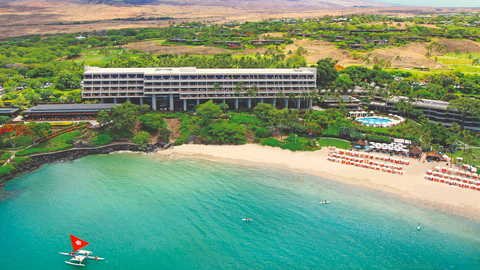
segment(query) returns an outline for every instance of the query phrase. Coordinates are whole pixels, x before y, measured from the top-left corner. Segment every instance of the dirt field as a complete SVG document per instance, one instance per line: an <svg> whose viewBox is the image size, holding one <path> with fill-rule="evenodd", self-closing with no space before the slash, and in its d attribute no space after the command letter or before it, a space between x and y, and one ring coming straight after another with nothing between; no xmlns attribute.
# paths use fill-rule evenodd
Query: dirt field
<svg viewBox="0 0 480 270"><path fill-rule="evenodd" d="M425 67L432 69L445 69L445 66L430 59L425 56L427 52L426 46L431 43L421 43L413 42L405 46L382 49L377 49L370 52L366 52L361 54L370 54L371 61L375 56L380 60L391 61L391 68L402 68ZM289 44L284 51L286 55L291 49L292 52L298 49L300 46L306 49L308 53L305 57L308 63L314 63L323 58L330 57L335 60L339 60L338 64L343 66L356 65L366 65L364 61L351 58L351 51L336 48L334 45L322 40L317 40L301 39L295 40L293 44ZM156 41L146 41L125 45L124 47L157 54L163 53L190 54L202 55L226 52L229 52L235 55L240 54L264 53L266 48L247 49L242 51L231 51L216 47L196 46L168 46L158 45ZM457 48L464 52L480 52L480 45L476 42L468 40L456 40L436 39L437 42L448 45L452 53Z"/></svg>
<svg viewBox="0 0 480 270"><path fill-rule="evenodd" d="M235 1L211 0L199 1L189 0L159 1L154 4L137 6L112 6L101 4L79 4L83 1L65 0L0 0L0 38L3 38L33 34L88 32L95 30L116 29L130 27L135 28L158 27L167 25L170 21L112 21L116 18L160 17L165 16L173 17L172 22L193 21L209 21L213 23L219 23L231 21L256 21L271 18L301 18L316 17L326 15L338 15L355 13L364 14L384 14L407 15L417 14L421 12L473 11L473 8L432 8L386 7L382 2L366 2L355 0L333 0L325 1L303 0L294 1L284 0L278 0L274 2L270 0ZM370 7L351 7L354 5L364 5ZM78 22L83 24L72 24Z"/></svg>

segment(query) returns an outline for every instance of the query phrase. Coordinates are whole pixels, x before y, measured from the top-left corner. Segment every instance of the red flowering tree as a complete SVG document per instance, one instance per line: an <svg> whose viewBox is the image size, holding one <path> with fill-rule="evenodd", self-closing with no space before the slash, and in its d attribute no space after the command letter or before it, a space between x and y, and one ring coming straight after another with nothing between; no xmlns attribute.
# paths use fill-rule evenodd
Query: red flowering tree
<svg viewBox="0 0 480 270"><path fill-rule="evenodd" d="M42 123L36 122L32 122L26 125L31 133L34 146L35 145L38 138L45 136L52 132L52 128L51 124L46 122Z"/></svg>
<svg viewBox="0 0 480 270"><path fill-rule="evenodd" d="M19 124L7 124L3 125L0 129L0 135L6 138L10 143L13 149L15 146L21 136L25 136L31 134L31 133L28 127L21 123L17 123Z"/></svg>

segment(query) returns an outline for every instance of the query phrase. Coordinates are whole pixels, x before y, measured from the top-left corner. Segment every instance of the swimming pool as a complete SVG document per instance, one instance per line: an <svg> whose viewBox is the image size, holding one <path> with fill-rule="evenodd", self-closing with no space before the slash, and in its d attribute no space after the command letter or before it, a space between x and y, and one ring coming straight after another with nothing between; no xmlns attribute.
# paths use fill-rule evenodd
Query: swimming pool
<svg viewBox="0 0 480 270"><path fill-rule="evenodd" d="M361 118L357 119L357 121L363 124L370 125L389 125L393 124L393 121L389 119L377 117L363 117L365 118Z"/></svg>

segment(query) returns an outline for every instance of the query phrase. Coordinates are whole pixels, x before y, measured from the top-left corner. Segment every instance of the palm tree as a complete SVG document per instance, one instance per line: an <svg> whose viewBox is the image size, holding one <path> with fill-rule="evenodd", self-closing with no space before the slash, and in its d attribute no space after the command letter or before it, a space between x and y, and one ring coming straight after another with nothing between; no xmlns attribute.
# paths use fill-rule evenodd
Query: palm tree
<svg viewBox="0 0 480 270"><path fill-rule="evenodd" d="M278 95L277 95L279 99L282 99L280 100L284 101L286 97L283 91L278 92Z"/></svg>
<svg viewBox="0 0 480 270"><path fill-rule="evenodd" d="M219 83L215 83L213 86L212 91L216 92L216 95L218 90L222 90L223 89L223 85L222 87Z"/></svg>
<svg viewBox="0 0 480 270"><path fill-rule="evenodd" d="M304 101L304 105L307 105L305 103L309 96L309 93L305 92L303 92L302 91L301 96Z"/></svg>
<svg viewBox="0 0 480 270"><path fill-rule="evenodd" d="M456 144L457 138L455 135L454 135L450 136L450 137L446 139L446 143L450 146L451 150L452 156L451 160L453 161L454 147L455 142ZM452 168L452 162L450 162L451 166Z"/></svg>
<svg viewBox="0 0 480 270"><path fill-rule="evenodd" d="M241 81L237 83L235 87L235 95L240 96L245 89L246 89L245 85L243 81Z"/></svg>
<svg viewBox="0 0 480 270"><path fill-rule="evenodd" d="M257 105L256 99L257 99L259 92L260 89L259 88L257 85L253 85L251 88L251 90L253 94L255 101L255 105Z"/></svg>
<svg viewBox="0 0 480 270"><path fill-rule="evenodd" d="M326 118L327 128L327 147L329 147L329 136L330 124L334 122L334 115L335 113L333 108L329 109L327 109L325 114Z"/></svg>
<svg viewBox="0 0 480 270"><path fill-rule="evenodd" d="M288 96L288 101L293 101L294 104L295 105L295 93L291 92L290 92ZM296 106L294 106L292 106L294 107Z"/></svg>

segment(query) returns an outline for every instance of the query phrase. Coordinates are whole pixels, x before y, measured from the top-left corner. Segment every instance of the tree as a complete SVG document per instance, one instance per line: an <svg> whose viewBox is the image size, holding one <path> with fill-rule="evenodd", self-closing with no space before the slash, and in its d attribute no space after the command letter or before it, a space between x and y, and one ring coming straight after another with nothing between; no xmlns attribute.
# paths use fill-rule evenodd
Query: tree
<svg viewBox="0 0 480 270"><path fill-rule="evenodd" d="M38 138L48 135L52 130L52 127L50 123L44 122L32 122L27 124L27 126L31 133L34 146L35 145Z"/></svg>
<svg viewBox="0 0 480 270"><path fill-rule="evenodd" d="M204 126L208 125L211 121L211 119L216 118L218 118L222 113L222 112L218 105L217 105L211 100L201 105L197 108L197 114L202 120L201 125Z"/></svg>
<svg viewBox="0 0 480 270"><path fill-rule="evenodd" d="M53 93L53 90L51 89L46 89L42 91L41 90L40 95L41 99L47 101L49 100Z"/></svg>
<svg viewBox="0 0 480 270"><path fill-rule="evenodd" d="M0 116L0 125L3 125L11 121L12 119L10 117L6 116Z"/></svg>
<svg viewBox="0 0 480 270"><path fill-rule="evenodd" d="M412 111L413 107L411 103L406 101L405 99L401 99L400 101L394 104L394 108L396 108L400 115L404 116Z"/></svg>
<svg viewBox="0 0 480 270"><path fill-rule="evenodd" d="M352 89L355 85L353 81L351 79L349 75L350 74L342 74L336 79L335 84L336 88L341 90L341 91L345 92L350 89Z"/></svg>
<svg viewBox="0 0 480 270"><path fill-rule="evenodd" d="M141 132L132 138L132 142L136 144L144 144L150 142L150 136L148 132L143 131Z"/></svg>
<svg viewBox="0 0 480 270"><path fill-rule="evenodd" d="M229 108L228 104L224 103L221 103L218 105L219 107L223 112L224 114L225 112L225 111L229 109Z"/></svg>
<svg viewBox="0 0 480 270"><path fill-rule="evenodd" d="M12 106L15 107L23 109L24 108L29 106L30 104L30 103L23 95L19 95L12 103Z"/></svg>
<svg viewBox="0 0 480 270"><path fill-rule="evenodd" d="M135 127L135 123L137 116L140 112L140 106L133 104L129 101L128 101L120 105L114 106L111 110L111 114L110 118L115 128L119 131L119 136L126 138L132 137L131 136Z"/></svg>
<svg viewBox="0 0 480 270"><path fill-rule="evenodd" d="M316 77L318 89L324 89L330 86L335 82L339 75L337 70L333 67L339 62L336 60L332 60L332 58L328 57L329 58L325 58L318 61L316 66L317 70L317 77Z"/></svg>
<svg viewBox="0 0 480 270"><path fill-rule="evenodd" d="M74 73L68 70L61 70L59 73L55 83L56 88L60 90L75 88L79 87L79 86L81 79Z"/></svg>
<svg viewBox="0 0 480 270"><path fill-rule="evenodd" d="M465 126L466 117L469 115L473 115L474 116L479 117L480 113L480 101L476 100L477 99L463 98L464 97L454 100L451 101L447 108L447 110L457 110L462 116L462 123L461 128L463 129Z"/></svg>
<svg viewBox="0 0 480 270"><path fill-rule="evenodd" d="M30 103L34 105L38 103L41 99L40 95L34 92L34 91L30 91L28 92L24 92L23 95Z"/></svg>
<svg viewBox="0 0 480 270"><path fill-rule="evenodd" d="M97 121L101 127L102 126L103 126L110 123L111 121L110 115L107 111L103 110L99 111L99 112L97 116Z"/></svg>
<svg viewBox="0 0 480 270"><path fill-rule="evenodd" d="M245 89L246 89L245 85L243 81L241 81L237 83L235 87L235 95L240 96Z"/></svg>
<svg viewBox="0 0 480 270"><path fill-rule="evenodd" d="M99 134L94 140L95 144L100 145L104 145L108 144L112 142L112 138L109 135L105 134Z"/></svg>
<svg viewBox="0 0 480 270"><path fill-rule="evenodd" d="M162 128L166 128L167 125L165 121L162 117L157 114L153 114L149 113L150 114L145 114L138 117L138 119L142 125L143 127L152 132L156 132L160 129Z"/></svg>
<svg viewBox="0 0 480 270"><path fill-rule="evenodd" d="M31 133L28 128L28 127L21 123L17 123L19 124L7 124L3 125L0 129L0 135L4 136L10 143L13 149L14 147L15 149L16 142L17 144L19 138L23 136L29 135Z"/></svg>

